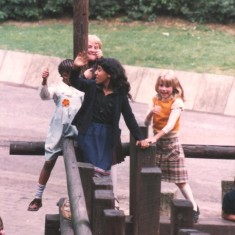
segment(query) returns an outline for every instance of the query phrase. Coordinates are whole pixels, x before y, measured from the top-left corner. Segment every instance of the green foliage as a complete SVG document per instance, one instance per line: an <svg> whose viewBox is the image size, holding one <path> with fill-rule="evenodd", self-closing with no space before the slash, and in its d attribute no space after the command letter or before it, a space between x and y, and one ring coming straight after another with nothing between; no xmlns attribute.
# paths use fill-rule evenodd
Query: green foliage
<svg viewBox="0 0 235 235"><path fill-rule="evenodd" d="M235 4L234 0L206 0L208 1L200 0L199 1L193 0L195 1L189 0L184 0L186 1L182 1L182 5L181 10L183 16L193 22L213 22L228 23L235 22Z"/></svg>
<svg viewBox="0 0 235 235"><path fill-rule="evenodd" d="M90 19L105 19L122 15L127 22L127 18L133 20L154 21L159 15L175 16L184 18L193 22L209 22L226 23L235 22L235 5L234 0L155 0L89 0L89 7ZM50 17L62 17L66 15L72 16L73 12L73 0L0 0L0 21L10 20L9 19L21 21L37 20Z"/></svg>
<svg viewBox="0 0 235 235"><path fill-rule="evenodd" d="M110 18L118 14L121 8L117 1L113 0L101 0L103 1L97 0L90 0L89 3L89 8L90 18L93 19L97 19Z"/></svg>

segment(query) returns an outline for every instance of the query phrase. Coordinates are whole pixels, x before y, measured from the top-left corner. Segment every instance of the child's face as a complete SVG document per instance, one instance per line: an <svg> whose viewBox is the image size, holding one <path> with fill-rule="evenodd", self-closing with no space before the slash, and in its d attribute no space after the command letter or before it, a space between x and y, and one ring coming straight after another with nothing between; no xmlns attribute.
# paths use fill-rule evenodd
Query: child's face
<svg viewBox="0 0 235 235"><path fill-rule="evenodd" d="M170 98L173 93L173 87L165 84L166 83L160 82L158 88L158 92L160 96L164 99L166 99Z"/></svg>
<svg viewBox="0 0 235 235"><path fill-rule="evenodd" d="M69 74L65 72L62 72L61 76L62 78L62 80L65 84L70 85L69 76Z"/></svg>
<svg viewBox="0 0 235 235"><path fill-rule="evenodd" d="M94 42L88 42L88 54L87 52L88 56L88 61L95 61L97 58L97 54L98 50L100 50L99 46L100 45Z"/></svg>
<svg viewBox="0 0 235 235"><path fill-rule="evenodd" d="M96 82L98 84L103 84L104 86L108 86L108 85L110 81L110 75L104 71L102 67L100 66L98 66L95 72Z"/></svg>

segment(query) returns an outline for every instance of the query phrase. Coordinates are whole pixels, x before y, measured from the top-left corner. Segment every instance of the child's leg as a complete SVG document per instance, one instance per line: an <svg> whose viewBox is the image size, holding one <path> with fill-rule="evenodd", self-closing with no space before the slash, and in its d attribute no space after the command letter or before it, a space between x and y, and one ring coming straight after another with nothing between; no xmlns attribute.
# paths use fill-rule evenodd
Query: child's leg
<svg viewBox="0 0 235 235"><path fill-rule="evenodd" d="M197 205L194 199L193 194L191 188L188 183L182 183L180 184L175 184L178 186L182 193L184 197L192 202L193 206L193 210L196 211L197 211Z"/></svg>
<svg viewBox="0 0 235 235"><path fill-rule="evenodd" d="M31 211L37 211L42 205L42 201L41 203L43 193L45 189L47 183L49 179L52 169L53 169L56 162L57 158L54 159L49 161L45 161L45 162L40 174L38 183L36 189L35 198L29 205L28 210Z"/></svg>

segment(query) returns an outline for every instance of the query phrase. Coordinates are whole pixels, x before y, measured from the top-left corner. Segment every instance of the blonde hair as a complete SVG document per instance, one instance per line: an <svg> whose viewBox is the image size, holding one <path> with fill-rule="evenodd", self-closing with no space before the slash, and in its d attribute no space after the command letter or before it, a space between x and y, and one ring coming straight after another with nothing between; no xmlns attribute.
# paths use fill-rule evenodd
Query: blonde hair
<svg viewBox="0 0 235 235"><path fill-rule="evenodd" d="M155 85L155 90L158 94L159 97L159 86L162 84L168 87L171 86L173 89L173 98L180 98L184 101L185 101L184 92L183 88L180 83L177 77L173 71L171 70L164 72L160 74Z"/></svg>
<svg viewBox="0 0 235 235"><path fill-rule="evenodd" d="M89 34L88 37L88 43L91 42L97 44L98 44L100 50L102 47L102 43L99 37L95 35Z"/></svg>

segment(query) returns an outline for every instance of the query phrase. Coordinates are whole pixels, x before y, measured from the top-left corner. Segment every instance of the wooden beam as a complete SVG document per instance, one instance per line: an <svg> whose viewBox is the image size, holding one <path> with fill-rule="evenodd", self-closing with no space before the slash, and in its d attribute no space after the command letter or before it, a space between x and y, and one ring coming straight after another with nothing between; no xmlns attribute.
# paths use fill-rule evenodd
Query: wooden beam
<svg viewBox="0 0 235 235"><path fill-rule="evenodd" d="M70 202L71 211L73 228L74 228L75 235L92 235L86 205L80 174L78 169L77 162L73 145L73 141L70 139L65 139L63 144L64 154L65 171L66 173L68 193Z"/></svg>
<svg viewBox="0 0 235 235"><path fill-rule="evenodd" d="M198 145L186 144L182 144L183 149L185 153L186 158L211 159L235 159L235 146L231 146L209 145ZM44 148L45 142L39 142L19 141L12 141L10 144L10 155L44 155L45 151ZM130 143L122 143L123 151L123 155L125 156L129 156L130 152ZM62 152L59 154L62 155Z"/></svg>

